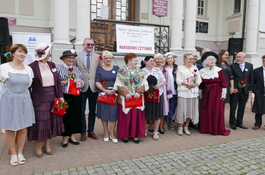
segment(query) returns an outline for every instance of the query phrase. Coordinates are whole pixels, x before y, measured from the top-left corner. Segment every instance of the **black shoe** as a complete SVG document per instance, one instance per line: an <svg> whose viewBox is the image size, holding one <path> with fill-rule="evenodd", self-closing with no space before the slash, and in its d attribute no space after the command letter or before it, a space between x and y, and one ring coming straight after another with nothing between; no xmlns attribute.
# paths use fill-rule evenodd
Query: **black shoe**
<svg viewBox="0 0 265 175"><path fill-rule="evenodd" d="M75 141L77 142L72 141L69 137L69 141L68 139L69 143L72 143L74 145L80 145L80 142Z"/></svg>
<svg viewBox="0 0 265 175"><path fill-rule="evenodd" d="M128 139L123 139L124 144L125 143L128 143Z"/></svg>
<svg viewBox="0 0 265 175"><path fill-rule="evenodd" d="M64 148L68 147L68 143L64 144L63 142L61 146Z"/></svg>
<svg viewBox="0 0 265 175"><path fill-rule="evenodd" d="M239 127L243 129L247 129L249 128L245 126L242 124L240 125L236 125L236 127Z"/></svg>
<svg viewBox="0 0 265 175"><path fill-rule="evenodd" d="M133 141L137 144L139 144L140 140L138 139L139 140L135 140Z"/></svg>
<svg viewBox="0 0 265 175"><path fill-rule="evenodd" d="M162 134L166 133L164 132L166 131L161 131L159 128L159 133Z"/></svg>
<svg viewBox="0 0 265 175"><path fill-rule="evenodd" d="M231 129L236 130L237 130L236 126L234 125L230 125Z"/></svg>
<svg viewBox="0 0 265 175"><path fill-rule="evenodd" d="M149 132L153 132L153 129L149 129L148 128Z"/></svg>

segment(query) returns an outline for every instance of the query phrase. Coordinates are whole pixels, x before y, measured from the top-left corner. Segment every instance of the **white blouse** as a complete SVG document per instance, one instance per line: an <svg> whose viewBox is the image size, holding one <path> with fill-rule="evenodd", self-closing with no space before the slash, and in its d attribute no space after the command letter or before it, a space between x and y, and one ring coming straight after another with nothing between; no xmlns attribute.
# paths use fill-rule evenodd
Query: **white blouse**
<svg viewBox="0 0 265 175"><path fill-rule="evenodd" d="M142 69L143 73L144 72L146 80L150 74L151 75L155 76L157 80L157 84L158 84L163 81L167 81L166 80L162 72L159 68L155 67L154 66L151 72L151 73L145 68ZM159 95L161 96L163 92L163 86L159 88Z"/></svg>

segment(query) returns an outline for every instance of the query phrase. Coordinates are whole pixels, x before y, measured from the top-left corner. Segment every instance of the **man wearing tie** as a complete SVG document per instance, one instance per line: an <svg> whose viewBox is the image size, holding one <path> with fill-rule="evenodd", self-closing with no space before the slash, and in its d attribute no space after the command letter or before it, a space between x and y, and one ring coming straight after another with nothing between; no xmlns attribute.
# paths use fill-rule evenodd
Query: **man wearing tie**
<svg viewBox="0 0 265 175"><path fill-rule="evenodd" d="M87 98L89 101L89 105L88 126L88 137L90 137L97 140L99 138L95 135L94 131L95 119L96 114L95 114L97 99L98 94L97 93L97 89L95 84L95 80L96 72L97 68L101 66L101 63L99 59L98 60L99 55L93 52L94 44L94 43L93 39L89 38L85 38L83 44L84 50L78 53L78 55L75 59L74 65L78 67L81 71L87 83L86 86L81 89L82 107L82 126L81 141L86 141L86 123L85 116L86 104Z"/></svg>
<svg viewBox="0 0 265 175"><path fill-rule="evenodd" d="M244 129L248 129L247 127L243 125L243 119L245 108L245 106L249 96L249 93L252 93L253 89L254 76L253 75L253 65L249 63L245 62L245 53L241 52L237 53L236 58L237 63L233 63L231 66L231 72L233 76L234 82L234 92L230 97L230 117L229 121L231 129L237 130L236 126ZM238 103L237 118L235 118L235 113L237 106Z"/></svg>

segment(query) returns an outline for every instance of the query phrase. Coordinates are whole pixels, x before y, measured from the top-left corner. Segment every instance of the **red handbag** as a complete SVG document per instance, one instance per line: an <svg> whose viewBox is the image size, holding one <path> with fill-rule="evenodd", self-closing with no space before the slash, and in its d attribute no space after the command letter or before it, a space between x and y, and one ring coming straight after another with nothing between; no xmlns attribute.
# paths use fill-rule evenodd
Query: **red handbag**
<svg viewBox="0 0 265 175"><path fill-rule="evenodd" d="M55 101L54 105L51 111L52 113L56 114L61 115L61 116L65 114L67 107L68 109L68 104L67 102L63 102L58 98L56 98Z"/></svg>
<svg viewBox="0 0 265 175"><path fill-rule="evenodd" d="M117 94L115 93L111 95L108 95L104 93L100 93L98 97L97 101L100 102L112 105L116 105L115 104L117 98Z"/></svg>
<svg viewBox="0 0 265 175"><path fill-rule="evenodd" d="M159 103L159 90L149 90L151 89L147 90L148 91L144 92L144 98L145 102Z"/></svg>
<svg viewBox="0 0 265 175"><path fill-rule="evenodd" d="M76 84L73 79L68 79L67 92L68 94L77 95L79 96L80 94L80 87L76 87Z"/></svg>
<svg viewBox="0 0 265 175"><path fill-rule="evenodd" d="M125 98L125 108L128 108L139 107L143 106L142 95L140 95L140 98L136 100L135 98L134 100L134 95L131 95L132 99L130 100L126 100Z"/></svg>

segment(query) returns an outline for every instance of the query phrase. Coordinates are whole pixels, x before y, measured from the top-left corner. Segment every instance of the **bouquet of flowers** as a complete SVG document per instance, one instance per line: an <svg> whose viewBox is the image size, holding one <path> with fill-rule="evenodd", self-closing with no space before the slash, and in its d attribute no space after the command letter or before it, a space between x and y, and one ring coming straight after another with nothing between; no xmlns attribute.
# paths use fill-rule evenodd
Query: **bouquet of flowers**
<svg viewBox="0 0 265 175"><path fill-rule="evenodd" d="M103 77L100 81L102 82L102 85L104 89L109 89L109 85Z"/></svg>
<svg viewBox="0 0 265 175"><path fill-rule="evenodd" d="M73 69L71 66L69 69L70 73L67 75L65 75L65 78L68 79L73 79L73 81L76 77L76 75L77 74L73 73Z"/></svg>
<svg viewBox="0 0 265 175"><path fill-rule="evenodd" d="M67 102L64 102L62 101L58 98L56 98L55 101L55 103L51 111L52 113L60 115L64 115L67 108L69 107Z"/></svg>
<svg viewBox="0 0 265 175"><path fill-rule="evenodd" d="M197 78L198 70L196 69L194 69L192 73L193 73L193 78L194 76L193 83L196 84L197 82Z"/></svg>
<svg viewBox="0 0 265 175"><path fill-rule="evenodd" d="M149 90L151 89L147 90L144 94L144 96L145 102L149 102L158 103L159 101L159 90Z"/></svg>
<svg viewBox="0 0 265 175"><path fill-rule="evenodd" d="M247 77L246 79L239 82L238 87L239 88L244 88L247 84L248 79L249 80Z"/></svg>
<svg viewBox="0 0 265 175"><path fill-rule="evenodd" d="M77 74L73 73L73 68L71 67L70 66L69 71L70 73L67 75L65 75L66 79L68 80L67 89L68 94L76 95L80 95L81 84L79 82L77 83L74 82L75 77L76 79L76 75Z"/></svg>

